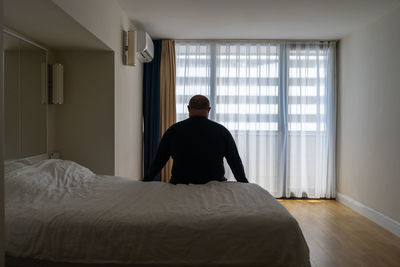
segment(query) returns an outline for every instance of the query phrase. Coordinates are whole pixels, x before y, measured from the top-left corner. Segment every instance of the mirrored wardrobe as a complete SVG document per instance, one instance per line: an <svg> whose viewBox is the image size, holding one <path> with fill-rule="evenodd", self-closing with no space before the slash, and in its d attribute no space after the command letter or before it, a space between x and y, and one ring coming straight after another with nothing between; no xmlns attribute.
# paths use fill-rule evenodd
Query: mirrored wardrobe
<svg viewBox="0 0 400 267"><path fill-rule="evenodd" d="M4 98L4 152L6 160L11 159L22 158L47 153L47 79L46 75L47 71L47 51L43 48L9 31L3 31Z"/></svg>

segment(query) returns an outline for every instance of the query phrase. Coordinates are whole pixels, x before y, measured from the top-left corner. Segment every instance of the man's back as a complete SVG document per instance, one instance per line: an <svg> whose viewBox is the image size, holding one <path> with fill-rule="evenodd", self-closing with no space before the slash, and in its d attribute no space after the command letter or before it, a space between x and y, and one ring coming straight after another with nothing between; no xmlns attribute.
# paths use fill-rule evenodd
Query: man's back
<svg viewBox="0 0 400 267"><path fill-rule="evenodd" d="M174 160L172 170L171 183L206 183L213 180L218 181L226 181L224 174L223 158L225 157L237 181L242 182L248 182L245 175L243 166L233 138L228 130L223 126L215 122L208 120L209 113L211 108L209 100L204 95L195 95L190 99L188 107L189 115L189 119L177 123L171 126L165 133L162 138L155 158L148 173L143 179L143 181L152 181L156 175L162 168L171 156Z"/></svg>
<svg viewBox="0 0 400 267"><path fill-rule="evenodd" d="M180 182L203 183L212 180L224 181L224 173L223 158L228 147L227 141L229 137L229 132L222 126L204 117L198 116L194 116L179 123L170 128L174 136L171 141L171 155L174 160L171 182Z"/></svg>
<svg viewBox="0 0 400 267"><path fill-rule="evenodd" d="M237 180L243 182L247 182L242 164L234 141L230 133L225 127L202 116L193 116L185 120L177 123L167 130L162 138L156 158L152 165L149 175L150 177L155 176L157 170L164 165L170 155L173 159L171 183L206 183L212 180L221 181L225 181L224 174L223 158L226 157L229 164Z"/></svg>

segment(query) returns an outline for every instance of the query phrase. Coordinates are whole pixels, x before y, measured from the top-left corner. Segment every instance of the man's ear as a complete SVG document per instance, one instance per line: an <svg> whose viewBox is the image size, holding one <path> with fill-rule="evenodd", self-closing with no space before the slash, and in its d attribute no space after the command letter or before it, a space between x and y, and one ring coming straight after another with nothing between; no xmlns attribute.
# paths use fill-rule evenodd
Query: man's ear
<svg viewBox="0 0 400 267"><path fill-rule="evenodd" d="M212 107L208 107L208 112L210 112L211 108Z"/></svg>

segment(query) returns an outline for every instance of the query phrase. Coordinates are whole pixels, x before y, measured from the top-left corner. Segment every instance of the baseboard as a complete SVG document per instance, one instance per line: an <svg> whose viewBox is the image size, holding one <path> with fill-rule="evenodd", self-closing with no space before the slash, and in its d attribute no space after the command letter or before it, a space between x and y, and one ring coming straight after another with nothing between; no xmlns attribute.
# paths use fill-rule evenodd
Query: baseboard
<svg viewBox="0 0 400 267"><path fill-rule="evenodd" d="M400 223L371 208L341 193L337 192L336 199L339 202L350 208L360 214L374 222L399 237L400 237Z"/></svg>

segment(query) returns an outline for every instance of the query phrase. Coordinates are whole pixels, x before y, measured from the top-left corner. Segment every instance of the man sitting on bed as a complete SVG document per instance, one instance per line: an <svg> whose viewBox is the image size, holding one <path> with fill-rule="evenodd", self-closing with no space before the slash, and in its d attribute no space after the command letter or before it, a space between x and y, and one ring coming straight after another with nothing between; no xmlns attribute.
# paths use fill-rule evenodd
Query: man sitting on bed
<svg viewBox="0 0 400 267"><path fill-rule="evenodd" d="M189 118L173 125L166 131L161 140L155 159L152 164L148 173L143 179L143 181L152 181L161 170L172 155L173 160L172 173L170 183L177 184L202 184L212 181L226 181L224 174L223 158L225 157L237 181L247 183L247 181L241 159L238 152L234 139L228 130L223 126L208 119L209 112L211 108L209 101L205 96L200 95L196 95L191 98L188 106Z"/></svg>

